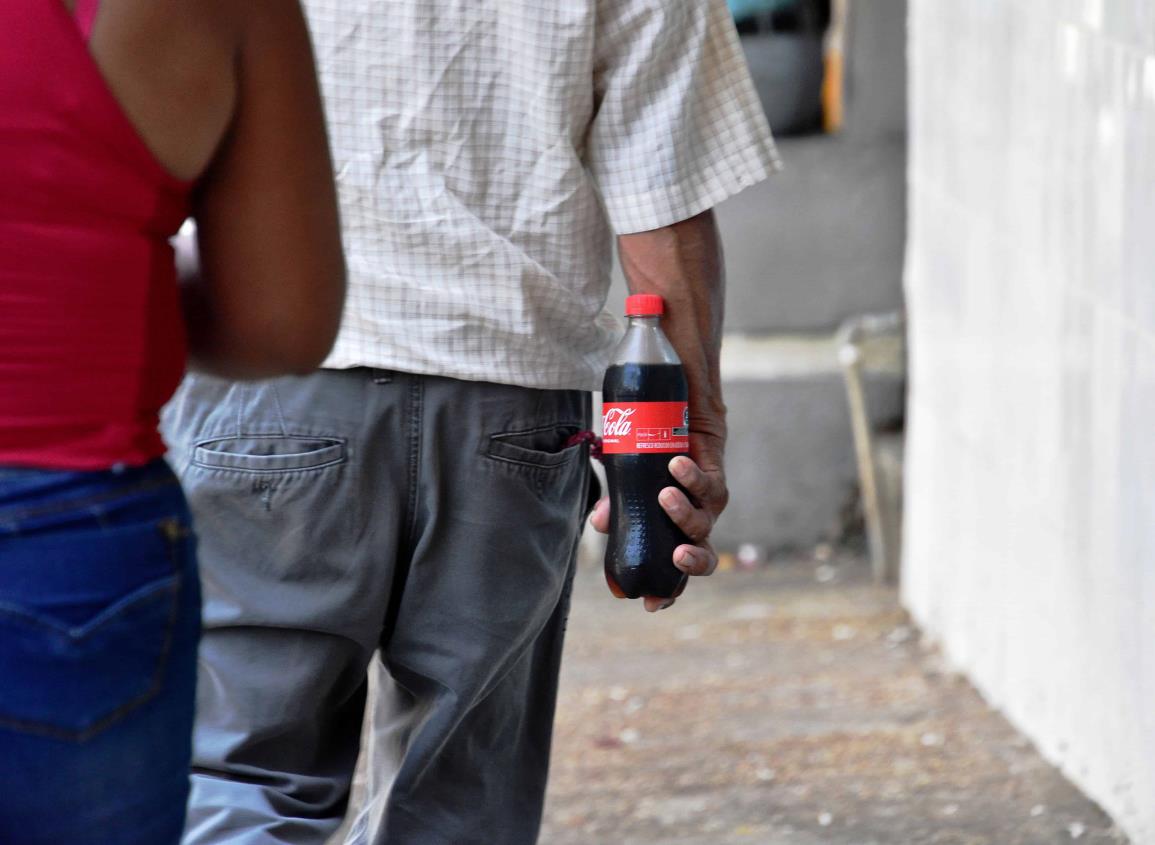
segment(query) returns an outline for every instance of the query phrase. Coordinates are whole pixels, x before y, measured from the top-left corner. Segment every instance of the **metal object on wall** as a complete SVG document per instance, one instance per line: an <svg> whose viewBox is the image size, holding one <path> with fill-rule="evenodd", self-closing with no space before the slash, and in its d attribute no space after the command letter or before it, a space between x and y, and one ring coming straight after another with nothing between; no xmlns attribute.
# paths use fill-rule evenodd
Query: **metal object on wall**
<svg viewBox="0 0 1155 845"><path fill-rule="evenodd" d="M870 558L875 581L881 583L892 583L897 580L900 567L902 498L901 494L902 434L881 435L873 429L866 396L865 379L873 374L905 378L905 316L899 312L879 315L864 315L848 319L839 330L837 343L848 399Z"/></svg>

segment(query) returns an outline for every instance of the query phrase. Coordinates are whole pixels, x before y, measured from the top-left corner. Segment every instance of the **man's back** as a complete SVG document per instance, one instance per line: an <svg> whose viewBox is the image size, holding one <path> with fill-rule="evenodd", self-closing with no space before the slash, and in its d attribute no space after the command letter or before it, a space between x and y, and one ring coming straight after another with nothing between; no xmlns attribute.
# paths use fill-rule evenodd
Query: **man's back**
<svg viewBox="0 0 1155 845"><path fill-rule="evenodd" d="M331 124L352 282L343 333L329 367L364 365L546 388L596 388L618 325L602 308L610 277L611 225L620 233L656 228L687 218L766 173L773 154L749 80L727 77L738 47L723 4L683 0L570 0L407 0L403 2L310 0L306 4L314 34ZM679 182L687 173L713 181L709 189ZM725 155L714 156L716 137L726 138Z"/></svg>
<svg viewBox="0 0 1155 845"><path fill-rule="evenodd" d="M536 841L546 783L553 713L575 551L593 487L583 431L592 427L590 389L599 385L617 326L602 310L610 275L611 235L616 233L628 282L671 303L664 325L687 370L692 451L671 470L693 501L671 486L659 502L688 538L670 561L689 575L707 575L717 563L707 535L727 496L721 462L725 425L717 367L723 281L712 206L775 168L773 145L722 0L307 0L331 126L351 284L342 337L325 371L248 386L194 377L170 411L169 439L204 536L205 622L197 751L188 845L267 841L323 843L343 813L358 749L367 671L379 680L368 748L366 799L346 841L414 845L530 845ZM673 600L646 597L649 611Z"/></svg>

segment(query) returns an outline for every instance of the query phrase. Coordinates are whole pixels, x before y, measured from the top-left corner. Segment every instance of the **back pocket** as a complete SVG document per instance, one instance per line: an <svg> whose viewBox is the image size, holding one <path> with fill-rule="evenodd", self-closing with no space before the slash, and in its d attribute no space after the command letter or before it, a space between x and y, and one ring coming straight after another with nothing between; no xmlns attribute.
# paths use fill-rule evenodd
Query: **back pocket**
<svg viewBox="0 0 1155 845"><path fill-rule="evenodd" d="M75 532L66 537L15 538L5 541L13 568L44 555L45 571L57 573L40 584L32 567L23 567L31 576L0 587L0 727L79 742L92 737L154 697L162 687L178 610L178 599L182 585L180 558L186 546L187 529L172 520L101 531ZM110 596L99 588L102 570L123 587ZM74 579L59 577L69 568L60 562L77 567ZM124 578L124 569L141 573L135 583Z"/></svg>
<svg viewBox="0 0 1155 845"><path fill-rule="evenodd" d="M302 435L250 435L219 437L199 441L195 446L192 459L194 464L204 468L260 473L280 473L319 469L343 463L346 459L346 448L344 439L330 437Z"/></svg>
<svg viewBox="0 0 1155 845"><path fill-rule="evenodd" d="M581 443L569 444L570 439L582 430L577 423L559 423L540 427L490 435L487 452L488 456L496 460L537 469L549 469L563 466L578 456L584 447Z"/></svg>

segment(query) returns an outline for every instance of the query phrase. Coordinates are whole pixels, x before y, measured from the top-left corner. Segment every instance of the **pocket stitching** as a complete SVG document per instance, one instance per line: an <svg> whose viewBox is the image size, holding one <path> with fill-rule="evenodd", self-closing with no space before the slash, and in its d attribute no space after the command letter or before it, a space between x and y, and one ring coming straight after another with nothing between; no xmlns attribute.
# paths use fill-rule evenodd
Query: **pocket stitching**
<svg viewBox="0 0 1155 845"><path fill-rule="evenodd" d="M502 432L488 436L484 455L493 460L538 470L549 471L556 470L568 464L574 455L580 452L581 443L564 447L556 452L544 452L506 442L508 438L521 437L545 432L569 429L581 431L583 427L580 422L563 421L558 423L521 430ZM514 457L519 453L525 455L539 455L557 460L543 461ZM511 454L503 454L494 450L498 446L511 450Z"/></svg>
<svg viewBox="0 0 1155 845"><path fill-rule="evenodd" d="M190 464L204 469L259 474L279 474L318 470L344 463L348 460L347 439L328 435L288 433L278 433L272 434L232 434L201 439L195 442L191 451ZM211 444L240 440L291 440L295 439L321 441L327 444L320 449L282 455L248 455L241 453L218 452L207 447ZM216 454L258 462L262 459L281 459L313 455L325 455L323 462L286 467L241 466L220 461L206 460L201 456ZM327 453L337 455L333 459Z"/></svg>
<svg viewBox="0 0 1155 845"><path fill-rule="evenodd" d="M20 619L26 623L67 637L74 640L82 638L116 615L152 597L158 593L178 590L178 579L174 574L142 586L111 604L82 625L66 625L40 614L29 611L18 605L0 601L0 614Z"/></svg>
<svg viewBox="0 0 1155 845"><path fill-rule="evenodd" d="M179 481L175 478L142 480L139 484L124 487L116 490L93 494L48 505L24 507L16 510L5 510L2 515L5 523L19 521L53 515L72 510L89 507L116 500L123 496L155 491L174 486L179 486Z"/></svg>
<svg viewBox="0 0 1155 845"><path fill-rule="evenodd" d="M29 733L67 741L84 742L92 738L111 726L132 711L144 705L158 694L162 688L174 639L182 589L180 573L183 554L179 551L180 543L189 536L188 530L175 518L167 518L158 523L157 529L163 533L168 541L167 549L174 582L171 590L173 594L162 645L157 657L149 687L136 697L121 704L98 721L81 730L72 730L40 722L12 718L0 715L0 726Z"/></svg>

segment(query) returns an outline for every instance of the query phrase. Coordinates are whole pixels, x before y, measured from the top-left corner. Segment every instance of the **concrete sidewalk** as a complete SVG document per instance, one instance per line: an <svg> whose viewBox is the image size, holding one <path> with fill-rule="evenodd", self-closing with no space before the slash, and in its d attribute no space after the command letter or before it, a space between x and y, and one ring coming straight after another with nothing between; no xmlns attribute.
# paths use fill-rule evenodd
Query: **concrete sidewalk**
<svg viewBox="0 0 1155 845"><path fill-rule="evenodd" d="M779 562L759 571L722 573L693 585L676 607L654 617L609 596L596 565L580 569L569 633L550 794L541 845L819 845L1045 845L1126 842L1103 814L1039 757L964 681L943 671L934 654L923 651L892 591L872 587L861 560Z"/></svg>

